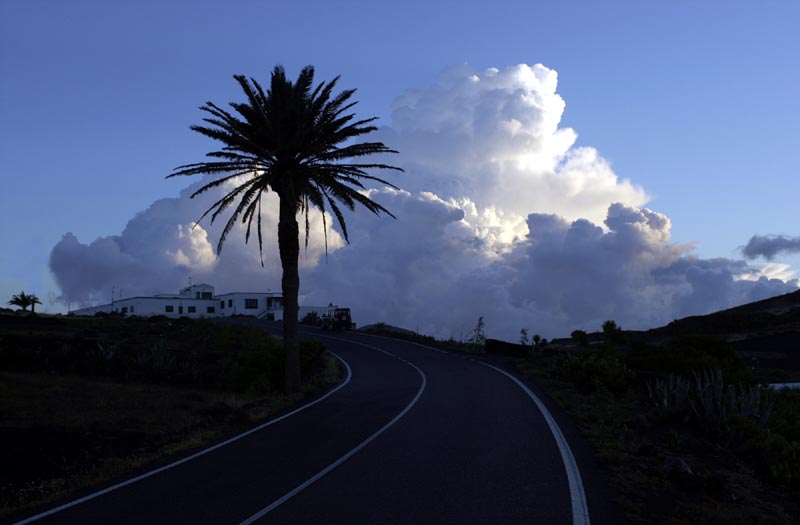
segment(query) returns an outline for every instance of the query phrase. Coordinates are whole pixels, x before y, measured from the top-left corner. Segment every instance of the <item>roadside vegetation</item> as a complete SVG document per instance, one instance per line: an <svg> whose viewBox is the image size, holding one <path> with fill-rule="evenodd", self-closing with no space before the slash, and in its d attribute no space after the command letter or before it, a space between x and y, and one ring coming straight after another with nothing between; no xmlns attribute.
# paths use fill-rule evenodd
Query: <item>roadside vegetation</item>
<svg viewBox="0 0 800 525"><path fill-rule="evenodd" d="M754 372L725 341L700 337L678 338L662 348L631 339L614 324L606 324L601 334L573 333L572 341L560 340L546 348L532 348L526 357L514 360L520 372L541 387L571 415L595 449L597 459L608 475L622 520L627 523L799 523L800 512L800 391L767 389L753 383Z"/></svg>
<svg viewBox="0 0 800 525"><path fill-rule="evenodd" d="M315 311L311 311L302 317L299 322L304 325L314 326L318 326L322 324L322 319L319 314Z"/></svg>
<svg viewBox="0 0 800 525"><path fill-rule="evenodd" d="M32 316L0 315L0 440L4 445L0 450L0 516L65 495L71 491L122 476L159 458L202 446L263 421L340 381L341 371L336 361L318 341L300 341L303 383L299 391L286 394L282 340L253 327L187 319L149 318Z"/></svg>

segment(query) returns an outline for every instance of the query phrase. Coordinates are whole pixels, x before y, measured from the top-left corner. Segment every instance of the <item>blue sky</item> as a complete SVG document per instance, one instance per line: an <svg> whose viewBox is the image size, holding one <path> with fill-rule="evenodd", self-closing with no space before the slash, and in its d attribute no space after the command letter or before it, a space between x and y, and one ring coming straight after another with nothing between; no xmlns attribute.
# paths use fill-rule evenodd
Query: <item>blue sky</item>
<svg viewBox="0 0 800 525"><path fill-rule="evenodd" d="M800 235L796 200L800 190L795 154L800 143L800 100L797 96L800 4L789 2L438 2L315 2L290 4L273 2L55 2L6 0L0 4L0 158L2 162L0 292L22 289L44 295L56 291L46 263L51 249L68 230L84 241L119 233L133 216L158 198L175 196L187 180L163 180L174 166L199 159L210 144L187 129L201 117L197 107L207 100L224 102L239 97L231 76L241 72L264 80L273 66L282 63L293 77L306 63L316 66L319 79L342 75L341 86L358 88L359 115L376 115L387 125L392 101L410 87L425 87L447 66L468 63L477 69L541 63L558 71L559 93L567 103L562 124L578 132L578 144L596 147L619 176L643 187L652 198L647 206L672 218L672 241L697 243L695 254L704 257L738 257L737 249L754 234ZM800 257L778 258L800 269Z"/></svg>

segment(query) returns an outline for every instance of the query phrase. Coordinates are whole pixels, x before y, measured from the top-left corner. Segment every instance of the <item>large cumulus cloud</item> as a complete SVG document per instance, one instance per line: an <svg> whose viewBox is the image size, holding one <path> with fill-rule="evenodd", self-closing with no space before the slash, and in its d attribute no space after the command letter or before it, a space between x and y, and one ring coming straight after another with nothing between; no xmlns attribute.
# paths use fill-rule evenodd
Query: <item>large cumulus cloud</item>
<svg viewBox="0 0 800 525"><path fill-rule="evenodd" d="M620 180L594 148L574 148L577 135L572 129L558 127L566 104L557 92L557 72L541 65L520 65L500 70L492 68L479 74L467 65L448 67L427 89L409 89L395 100L392 109L392 126L381 130L380 138L402 153L398 163L408 170L402 186L411 192L430 191L461 206L471 207L475 221L489 221L501 226L505 234L525 234L525 216L532 211L558 214L570 219L585 218L595 222L603 222L607 208L613 201L641 205L647 201L646 191L626 180Z"/></svg>
<svg viewBox="0 0 800 525"><path fill-rule="evenodd" d="M460 209L431 195L414 196L387 190L374 195L391 204L407 219L391 222L356 219L361 238L348 248L337 253L329 265L316 268L307 279L314 291L308 297L319 302L333 296L355 306L360 321L390 319L400 325L444 337L465 337L483 315L492 335L513 338L523 326L547 336L564 335L577 328L596 329L607 319L615 319L627 328L645 328L661 325L680 317L713 311L795 290L798 283L770 278L741 260L697 258L691 255L691 247L670 242L670 219L657 212L620 203L610 204L602 227L582 218L572 221L555 214L531 213L527 218L528 234L497 256L492 256L485 239L477 236ZM369 265L362 263L369 256Z"/></svg>
<svg viewBox="0 0 800 525"><path fill-rule="evenodd" d="M370 195L395 213L399 219L375 218L363 210L346 216L352 244L346 247L335 230L329 236L329 257L324 256L320 214L313 215L312 236L301 265L301 304L326 304L330 301L350 305L359 324L384 321L440 336L464 336L485 315L490 335L513 338L523 326L548 336L564 334L575 328L597 328L603 320L614 319L627 328L647 328L687 315L698 314L793 290L798 282L771 277L765 269L732 259L701 259L692 255L692 247L670 242L670 218L644 207L648 198L643 188L617 177L607 162L593 148L575 148L576 132L559 126L566 103L557 93L557 72L540 65L476 71L465 65L446 69L428 88L406 90L393 104L391 126L380 129L376 137L402 153L387 160L407 169L396 183L405 189L370 188ZM160 200L131 220L121 235L82 244L70 233L52 250L51 267L66 299L76 302L94 302L114 284L144 293L175 290L190 276L216 284L219 291L279 289L280 276L275 229L277 208L272 196L265 200L266 266L261 268L256 247L241 243L242 227L235 231L218 258L213 248L221 226L191 226L216 195L187 199L195 183L178 198Z"/></svg>

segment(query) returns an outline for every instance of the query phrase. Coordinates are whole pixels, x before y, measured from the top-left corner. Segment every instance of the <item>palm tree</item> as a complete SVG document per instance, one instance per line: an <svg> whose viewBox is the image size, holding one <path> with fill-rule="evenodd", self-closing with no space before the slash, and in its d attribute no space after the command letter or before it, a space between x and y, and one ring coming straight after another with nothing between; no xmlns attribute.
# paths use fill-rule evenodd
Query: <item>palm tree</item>
<svg viewBox="0 0 800 525"><path fill-rule="evenodd" d="M28 296L29 302L30 305L32 310L32 314L35 314L35 305L38 304L42 304L41 300L34 294L32 294Z"/></svg>
<svg viewBox="0 0 800 525"><path fill-rule="evenodd" d="M239 219L246 224L245 243L249 240L252 223L256 217L259 250L263 252L261 221L261 196L273 190L279 198L278 246L283 271L282 290L284 301L283 333L286 356L286 388L291 391L298 388L300 381L300 361L297 336L299 276L298 268L299 246L298 214L304 215L306 247L309 234L309 210L314 207L322 211L326 250L327 240L326 206L330 207L348 244L349 240L341 206L353 210L358 203L374 214L385 213L394 217L389 211L360 192L366 181L373 181L397 188L384 180L366 173L371 169L403 170L386 164L354 162L354 159L381 153L397 153L380 142L354 143L353 139L378 129L370 123L377 119L354 120L354 114L347 112L357 103L349 101L356 90L346 90L334 95L333 90L339 77L313 87L314 68L310 66L304 68L294 83L287 79L283 68L277 65L272 72L270 86L266 92L256 80L240 75L233 76L244 92L246 102L230 102L231 112L207 101L200 109L208 114L205 125L193 125L191 129L223 144L221 148L206 155L214 160L179 166L167 177L202 174L220 175L194 192L191 198L241 176L246 180L213 204L198 221L211 213L211 223L230 205L234 208L219 238L217 249L219 255L227 235Z"/></svg>
<svg viewBox="0 0 800 525"><path fill-rule="evenodd" d="M31 296L27 294L22 290L20 293L12 296L12 299L8 301L8 304L20 307L23 311L27 311L27 307L31 305Z"/></svg>

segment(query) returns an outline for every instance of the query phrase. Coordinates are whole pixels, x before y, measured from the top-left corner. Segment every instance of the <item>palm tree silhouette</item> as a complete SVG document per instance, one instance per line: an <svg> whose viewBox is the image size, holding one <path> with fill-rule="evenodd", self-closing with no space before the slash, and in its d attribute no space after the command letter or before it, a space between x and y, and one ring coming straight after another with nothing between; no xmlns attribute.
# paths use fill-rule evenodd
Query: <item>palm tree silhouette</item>
<svg viewBox="0 0 800 525"><path fill-rule="evenodd" d="M27 307L32 304L31 297L36 298L38 303L38 299L35 295L33 296L26 294L23 290L18 294L13 295L11 300L8 301L8 304L20 307L23 311L27 311ZM40 302L37 304L41 304Z"/></svg>
<svg viewBox="0 0 800 525"><path fill-rule="evenodd" d="M35 313L35 305L38 304L42 304L41 300L34 294L30 294L32 295L28 295L29 304L30 304L32 313Z"/></svg>
<svg viewBox="0 0 800 525"><path fill-rule="evenodd" d="M366 170L375 169L403 170L387 164L353 162L354 159L381 153L397 153L380 142L353 143L353 139L378 129L370 123L377 119L354 120L355 115L347 112L357 103L349 101L356 90L345 90L335 95L333 91L339 77L313 87L314 69L310 65L304 68L294 83L287 79L283 68L277 65L272 72L270 86L266 92L255 79L239 75L233 76L245 93L246 103L229 103L233 111L227 111L209 101L199 109L210 115L203 120L208 125L193 125L191 129L222 143L221 149L206 154L215 160L178 166L168 177L201 174L221 175L193 193L192 198L237 177L245 177L244 181L217 201L198 219L198 223L211 212L211 224L229 206L236 205L219 238L216 253L221 254L224 241L238 219L247 224L245 242L249 241L252 222L256 218L259 249L262 253L261 195L272 190L279 196L278 244L283 273L282 277L284 346L286 354L286 390L296 390L300 382L300 359L297 340L299 275L298 269L299 243L298 213L305 218L305 242L307 247L309 232L309 209L314 207L322 211L326 250L327 240L326 206L330 207L348 244L349 237L340 205L353 210L358 203L374 214L385 213L394 217L389 211L360 192L365 181L375 181L397 188L385 180L368 174Z"/></svg>

